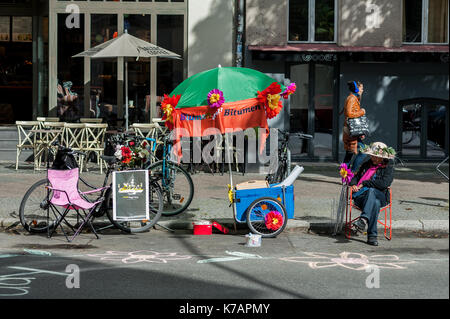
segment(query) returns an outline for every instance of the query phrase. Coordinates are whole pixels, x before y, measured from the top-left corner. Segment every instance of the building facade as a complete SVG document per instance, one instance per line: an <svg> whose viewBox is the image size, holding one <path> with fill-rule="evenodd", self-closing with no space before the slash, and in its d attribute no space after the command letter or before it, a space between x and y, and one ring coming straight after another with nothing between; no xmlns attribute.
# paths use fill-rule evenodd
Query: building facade
<svg viewBox="0 0 450 319"><path fill-rule="evenodd" d="M342 132L343 116L339 113L348 94L347 81L359 80L364 83L365 91L362 102L370 121L371 135L366 142L380 140L397 149L403 158L422 160L435 160L448 155L449 112L448 105L449 80L448 75L448 0L130 0L1 0L0 6L0 124L12 124L16 120L31 120L38 116L57 115L65 96L69 95L80 116L108 116L120 124L124 114L124 59L103 61L71 56L126 32L182 55L182 61L169 61L156 58L129 62L129 80L130 122L145 122L160 115L159 106L161 98L189 76L218 66L243 66L261 71L286 84L296 82L297 92L289 98L280 114L269 122L269 126L293 132L302 131L315 135L312 142L295 141L291 144L293 159L335 161L343 158Z"/></svg>
<svg viewBox="0 0 450 319"><path fill-rule="evenodd" d="M367 111L371 133L365 142L382 141L398 150L401 157L407 159L434 160L448 156L448 105L449 89L448 66L448 0L368 0L280 0L276 1L246 0L245 66L271 74L280 81L297 83L297 91L279 116L270 125L294 132L303 131L314 135L314 141L304 143L298 140L292 150L293 159L326 160L342 160L344 151L342 141L343 116L340 112L349 93L347 81L359 80L364 84L365 90L361 104Z"/></svg>
<svg viewBox="0 0 450 319"><path fill-rule="evenodd" d="M81 1L45 0L38 1L22 0L0 1L0 34L5 34L0 39L1 78L0 89L8 94L0 94L0 103L4 112L2 123L12 123L16 120L31 120L38 116L57 115L59 107L65 103L64 96L70 95L79 115L94 117L108 115L116 118L120 124L124 114L124 62L122 58L102 61L85 58L73 58L74 55L126 32L181 55L183 60L143 59L128 62L128 92L131 105L130 122L148 122L151 118L159 116L159 104L164 93L168 94L188 76L219 65L231 67L233 51L234 7L232 2L216 0L207 1L199 0L88 0ZM24 39L11 38L20 27L30 34ZM14 69L18 63L25 65L16 74L8 71ZM23 82L21 76L22 72L28 76Z"/></svg>

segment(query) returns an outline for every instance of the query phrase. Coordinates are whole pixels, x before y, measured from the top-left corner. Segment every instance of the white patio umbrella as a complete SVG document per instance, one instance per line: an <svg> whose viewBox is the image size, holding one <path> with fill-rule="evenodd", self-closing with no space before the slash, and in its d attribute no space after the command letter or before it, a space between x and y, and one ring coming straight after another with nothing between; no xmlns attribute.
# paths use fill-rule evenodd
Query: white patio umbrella
<svg viewBox="0 0 450 319"><path fill-rule="evenodd" d="M128 130L128 78L127 74L128 68L128 63L127 58L136 58L137 62L141 57L145 58L156 57L176 59L181 59L180 55L128 34L125 29L125 33L115 38L105 42L73 56L73 58L78 57L89 57L93 59L110 58L118 58L122 57L125 58L125 114L126 130Z"/></svg>

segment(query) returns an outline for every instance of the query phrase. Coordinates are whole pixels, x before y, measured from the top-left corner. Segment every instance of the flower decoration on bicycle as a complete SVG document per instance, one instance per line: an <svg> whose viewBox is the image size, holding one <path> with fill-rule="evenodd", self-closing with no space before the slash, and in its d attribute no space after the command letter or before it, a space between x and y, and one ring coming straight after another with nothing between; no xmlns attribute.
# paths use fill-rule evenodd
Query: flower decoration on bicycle
<svg viewBox="0 0 450 319"><path fill-rule="evenodd" d="M122 166L127 167L134 168L141 167L146 161L150 154L145 141L140 144L137 144L133 141L129 141L128 146L124 145L116 145L115 152L114 154L117 159L121 161Z"/></svg>
<svg viewBox="0 0 450 319"><path fill-rule="evenodd" d="M259 104L265 108L267 118L271 119L277 116L281 110L283 106L281 101L281 97L280 93L282 92L281 87L278 83L274 82L262 92L258 91L257 101L258 99Z"/></svg>

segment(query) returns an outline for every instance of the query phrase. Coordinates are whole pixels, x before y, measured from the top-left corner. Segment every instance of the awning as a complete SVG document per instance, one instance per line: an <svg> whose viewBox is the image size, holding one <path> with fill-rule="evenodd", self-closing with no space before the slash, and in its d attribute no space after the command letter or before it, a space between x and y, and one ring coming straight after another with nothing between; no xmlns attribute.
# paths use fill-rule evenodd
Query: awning
<svg viewBox="0 0 450 319"><path fill-rule="evenodd" d="M309 43L291 44L278 46L250 45L247 47L251 51L276 52L402 52L409 53L413 52L424 53L435 53L433 52L442 53L449 52L449 48L448 44L442 45L404 45L400 47L363 46L338 46L337 44Z"/></svg>

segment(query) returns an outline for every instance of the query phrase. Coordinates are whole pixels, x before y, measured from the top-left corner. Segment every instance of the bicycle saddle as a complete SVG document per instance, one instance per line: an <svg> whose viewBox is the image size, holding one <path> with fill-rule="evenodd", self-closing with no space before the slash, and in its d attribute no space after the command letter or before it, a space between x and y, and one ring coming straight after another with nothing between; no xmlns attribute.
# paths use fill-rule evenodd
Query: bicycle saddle
<svg viewBox="0 0 450 319"><path fill-rule="evenodd" d="M112 164L116 162L117 162L117 158L114 156L110 156L102 155L99 157L108 163L108 164Z"/></svg>

